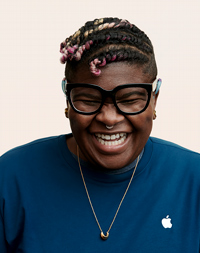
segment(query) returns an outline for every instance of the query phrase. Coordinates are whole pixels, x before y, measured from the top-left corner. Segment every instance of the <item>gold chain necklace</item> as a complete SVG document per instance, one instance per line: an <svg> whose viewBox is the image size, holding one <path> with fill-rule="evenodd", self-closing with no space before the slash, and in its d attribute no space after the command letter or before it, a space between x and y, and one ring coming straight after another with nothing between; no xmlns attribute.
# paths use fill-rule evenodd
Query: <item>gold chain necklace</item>
<svg viewBox="0 0 200 253"><path fill-rule="evenodd" d="M138 156L136 164L131 177L127 187L123 196L118 207L113 219L109 228L105 236L98 220L92 204L89 194L86 184L81 167L80 163L79 154L79 149L77 145L77 154L79 167L81 175L86 192L91 208L96 221L99 228L101 232L100 235L101 239L104 240L108 239L109 235L109 233L117 216L118 213L124 199L127 193L133 178L139 161L139 156Z"/></svg>

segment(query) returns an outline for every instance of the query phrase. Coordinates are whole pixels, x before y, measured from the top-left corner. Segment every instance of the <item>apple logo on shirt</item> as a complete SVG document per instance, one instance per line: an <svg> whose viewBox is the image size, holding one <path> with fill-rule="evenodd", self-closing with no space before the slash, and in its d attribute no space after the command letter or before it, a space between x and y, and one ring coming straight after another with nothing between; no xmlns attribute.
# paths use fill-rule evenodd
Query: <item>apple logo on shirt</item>
<svg viewBox="0 0 200 253"><path fill-rule="evenodd" d="M162 224L164 228L171 228L172 227L171 218L170 219L168 214L165 219L164 217L161 221Z"/></svg>

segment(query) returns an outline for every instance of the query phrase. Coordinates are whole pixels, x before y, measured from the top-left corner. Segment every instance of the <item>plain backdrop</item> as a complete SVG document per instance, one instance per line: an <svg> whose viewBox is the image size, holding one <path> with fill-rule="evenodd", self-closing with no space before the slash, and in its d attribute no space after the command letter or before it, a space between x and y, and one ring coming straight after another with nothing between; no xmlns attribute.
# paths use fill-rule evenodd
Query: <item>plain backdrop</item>
<svg viewBox="0 0 200 253"><path fill-rule="evenodd" d="M29 142L35 139L54 135L58 135L70 132L69 121L64 117L65 99L61 89L61 81L64 76L64 66L59 61L60 56L59 49L61 42L81 27L86 21L104 17L114 17L125 18L146 32L154 46L159 73L158 75L163 81L157 106L157 118L154 122L152 136L168 140L198 152L200 152L200 98L199 68L200 54L200 32L199 28L200 20L200 0L170 0L166 1L156 0L125 0L121 1L107 0L96 1L92 0L71 1L67 0L16 0L0 0L0 155L13 147Z"/></svg>

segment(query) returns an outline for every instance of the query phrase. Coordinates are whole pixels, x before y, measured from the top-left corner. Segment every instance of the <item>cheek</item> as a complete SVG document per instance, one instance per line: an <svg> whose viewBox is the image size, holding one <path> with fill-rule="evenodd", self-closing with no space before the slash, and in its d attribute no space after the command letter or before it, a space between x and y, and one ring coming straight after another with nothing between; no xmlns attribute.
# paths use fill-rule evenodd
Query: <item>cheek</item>
<svg viewBox="0 0 200 253"><path fill-rule="evenodd" d="M139 132L144 134L145 132L145 135L149 135L151 131L153 122L153 112L151 107L148 107L146 111L138 115L134 116L130 116L129 119L129 123L130 121L135 131L139 133Z"/></svg>
<svg viewBox="0 0 200 253"><path fill-rule="evenodd" d="M150 103L148 107L144 113L146 120L147 124L151 125L152 127L153 121L153 116L155 107L155 103L153 97L152 97L150 101Z"/></svg>
<svg viewBox="0 0 200 253"><path fill-rule="evenodd" d="M143 125L142 129L145 135L145 136L149 137L150 134L152 129L153 123L153 111L151 107L150 106L144 115Z"/></svg>
<svg viewBox="0 0 200 253"><path fill-rule="evenodd" d="M76 134L76 135L80 136L84 130L88 128L92 122L93 116L90 116L82 115L76 112L70 107L69 108L69 118L71 129L74 135Z"/></svg>
<svg viewBox="0 0 200 253"><path fill-rule="evenodd" d="M143 126L144 130L148 131L150 134L151 128L152 130L153 120L153 109L150 105L144 113L143 118Z"/></svg>

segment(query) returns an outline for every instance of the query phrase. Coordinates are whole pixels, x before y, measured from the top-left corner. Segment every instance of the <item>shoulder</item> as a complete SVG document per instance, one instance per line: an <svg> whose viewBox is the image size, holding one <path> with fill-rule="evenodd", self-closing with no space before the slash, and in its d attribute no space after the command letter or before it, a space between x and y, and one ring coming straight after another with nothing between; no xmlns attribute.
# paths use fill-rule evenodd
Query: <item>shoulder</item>
<svg viewBox="0 0 200 253"><path fill-rule="evenodd" d="M157 159L160 160L164 161L168 164L171 163L185 167L196 167L200 172L200 154L198 153L185 148L172 142L167 141L153 137L148 138L152 143L153 145L153 149Z"/></svg>
<svg viewBox="0 0 200 253"><path fill-rule="evenodd" d="M8 151L0 157L0 159L6 159L8 157L12 157L17 156L21 154L28 153L28 152L44 148L46 146L47 146L51 145L57 141L58 137L59 136L56 136L52 137L48 137L32 141L32 142L16 147Z"/></svg>
<svg viewBox="0 0 200 253"><path fill-rule="evenodd" d="M194 151L190 150L179 145L172 142L157 138L153 137L151 137L149 138L151 142L152 142L155 147L161 148L168 149L172 151L173 150L179 152L187 153L189 154L193 154L199 156L200 156L200 153L198 153Z"/></svg>
<svg viewBox="0 0 200 253"><path fill-rule="evenodd" d="M44 162L44 164L46 159L50 160L57 155L58 155L60 149L59 147L63 141L64 144L66 136L67 135L61 135L59 136L55 136L39 139L18 147L12 149L7 152L0 157L0 172L5 168L9 168L9 172L13 168L19 167L18 168L18 169L22 168L22 167L37 163L38 162Z"/></svg>

